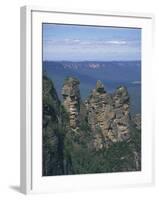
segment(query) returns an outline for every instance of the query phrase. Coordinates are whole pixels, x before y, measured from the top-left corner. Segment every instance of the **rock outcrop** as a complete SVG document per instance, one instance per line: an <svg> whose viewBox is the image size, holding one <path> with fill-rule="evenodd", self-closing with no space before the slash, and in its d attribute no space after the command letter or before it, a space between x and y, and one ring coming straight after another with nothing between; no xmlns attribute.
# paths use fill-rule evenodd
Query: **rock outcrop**
<svg viewBox="0 0 159 200"><path fill-rule="evenodd" d="M137 114L133 117L133 121L135 125L135 127L139 130L141 130L141 114Z"/></svg>
<svg viewBox="0 0 159 200"><path fill-rule="evenodd" d="M121 86L119 87L118 87L113 95L113 104L115 115L114 123L117 128L118 136L118 141L121 141L129 138L130 130L130 119L131 121L130 114L130 107L129 96L126 87L122 86Z"/></svg>
<svg viewBox="0 0 159 200"><path fill-rule="evenodd" d="M71 77L67 77L69 78L65 79L64 84L62 90L62 95L64 100L63 102L64 106L68 112L69 114L70 126L72 129L76 129L78 127L79 123L80 104L80 93L79 86L80 82L75 78Z"/></svg>
<svg viewBox="0 0 159 200"><path fill-rule="evenodd" d="M107 148L113 143L118 142L126 140L130 137L130 125L129 96L126 87L122 86L118 87L115 92L111 94L106 91L101 81L97 81L95 89L93 89L90 95L84 103L84 105L81 101L79 87L79 81L75 78L70 77L65 80L62 90L63 104L69 114L69 118L70 126L74 130L79 128L80 124L81 112L81 108L86 108L82 112L82 119L83 117L87 118L87 123L91 130L91 134L93 135L94 139L93 143L96 150L97 149Z"/></svg>
<svg viewBox="0 0 159 200"><path fill-rule="evenodd" d="M122 86L118 88L117 89L114 94L110 94L105 91L103 84L99 81L97 81L96 86L96 87L92 92L88 99L87 99L85 103L87 108L88 114L88 122L92 130L95 135L95 145L97 149L103 148L105 146L107 147L112 143L125 140L129 138L129 123L130 119L129 110L129 98L128 93L126 88Z"/></svg>

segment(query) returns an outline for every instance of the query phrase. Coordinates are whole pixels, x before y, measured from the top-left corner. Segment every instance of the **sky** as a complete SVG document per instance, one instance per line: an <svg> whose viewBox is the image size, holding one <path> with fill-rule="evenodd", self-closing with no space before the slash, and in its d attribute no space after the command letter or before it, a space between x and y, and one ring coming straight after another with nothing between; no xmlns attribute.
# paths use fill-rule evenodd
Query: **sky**
<svg viewBox="0 0 159 200"><path fill-rule="evenodd" d="M136 60L141 60L141 29L133 28L106 27L94 26L71 25L53 24L43 24L43 60L58 61L116 61L123 60L121 61Z"/></svg>

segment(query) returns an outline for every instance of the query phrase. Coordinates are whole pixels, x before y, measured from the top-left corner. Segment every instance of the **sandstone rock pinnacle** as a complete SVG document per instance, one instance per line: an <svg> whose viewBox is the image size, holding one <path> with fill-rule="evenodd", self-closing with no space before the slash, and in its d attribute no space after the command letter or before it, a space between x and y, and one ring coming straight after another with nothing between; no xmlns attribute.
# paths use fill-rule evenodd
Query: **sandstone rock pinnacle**
<svg viewBox="0 0 159 200"><path fill-rule="evenodd" d="M129 123L130 119L129 112L129 98L128 93L126 87L122 86L118 88L117 89L114 94L110 94L105 92L104 85L100 82L102 81L97 81L96 86L96 87L92 92L90 96L87 100L86 102L86 106L88 111L88 122L91 127L92 131L95 133L99 132L99 128L101 132L101 134L95 134L96 142L95 140L96 145L99 145L95 148L102 148L104 144L108 144L111 142L115 142L124 140L128 138L129 138ZM104 138L104 143L103 145L98 141L101 141L101 137Z"/></svg>
<svg viewBox="0 0 159 200"><path fill-rule="evenodd" d="M69 113L70 127L74 129L78 127L79 123L79 119L80 105L80 96L79 83L80 83L78 79L71 77L67 77L69 78L65 79L64 84L62 90L63 102L64 106L68 112Z"/></svg>
<svg viewBox="0 0 159 200"><path fill-rule="evenodd" d="M96 91L100 93L105 93L104 85L102 84L100 80L98 80L96 84Z"/></svg>

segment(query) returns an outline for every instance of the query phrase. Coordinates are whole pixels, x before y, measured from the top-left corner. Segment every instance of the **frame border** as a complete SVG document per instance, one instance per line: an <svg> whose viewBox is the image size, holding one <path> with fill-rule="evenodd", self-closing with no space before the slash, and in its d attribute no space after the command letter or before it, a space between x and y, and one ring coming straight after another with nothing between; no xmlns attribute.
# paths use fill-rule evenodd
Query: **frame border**
<svg viewBox="0 0 159 200"><path fill-rule="evenodd" d="M152 30L154 30L154 15L149 13L139 13L123 12L119 12L113 11L113 12L101 10L83 10L75 9L71 11L67 9L62 9L33 6L22 6L20 12L21 19L20 24L20 65L20 96L21 99L20 104L20 130L21 134L20 139L20 191L25 194L31 193L33 192L32 181L32 12L45 12L63 14L70 14L75 15L77 14L82 15L105 16L111 16L127 18L133 18L152 19ZM154 156L152 156L152 165L153 169L152 176L152 183L154 183L155 174L154 169ZM154 154L154 133L152 133L152 150ZM154 43L153 40L153 32L152 35L152 43Z"/></svg>

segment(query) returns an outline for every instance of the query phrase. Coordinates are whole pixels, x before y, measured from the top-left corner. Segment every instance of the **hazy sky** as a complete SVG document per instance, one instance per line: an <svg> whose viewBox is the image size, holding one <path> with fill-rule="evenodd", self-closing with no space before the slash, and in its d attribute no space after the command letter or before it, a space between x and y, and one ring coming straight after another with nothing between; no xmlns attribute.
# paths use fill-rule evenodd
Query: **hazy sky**
<svg viewBox="0 0 159 200"><path fill-rule="evenodd" d="M118 60L141 60L141 29L126 28L106 27L81 26L75 25L65 25L47 24L43 24L43 60L56 60L83 61L90 60L95 61L95 60L99 61Z"/></svg>

